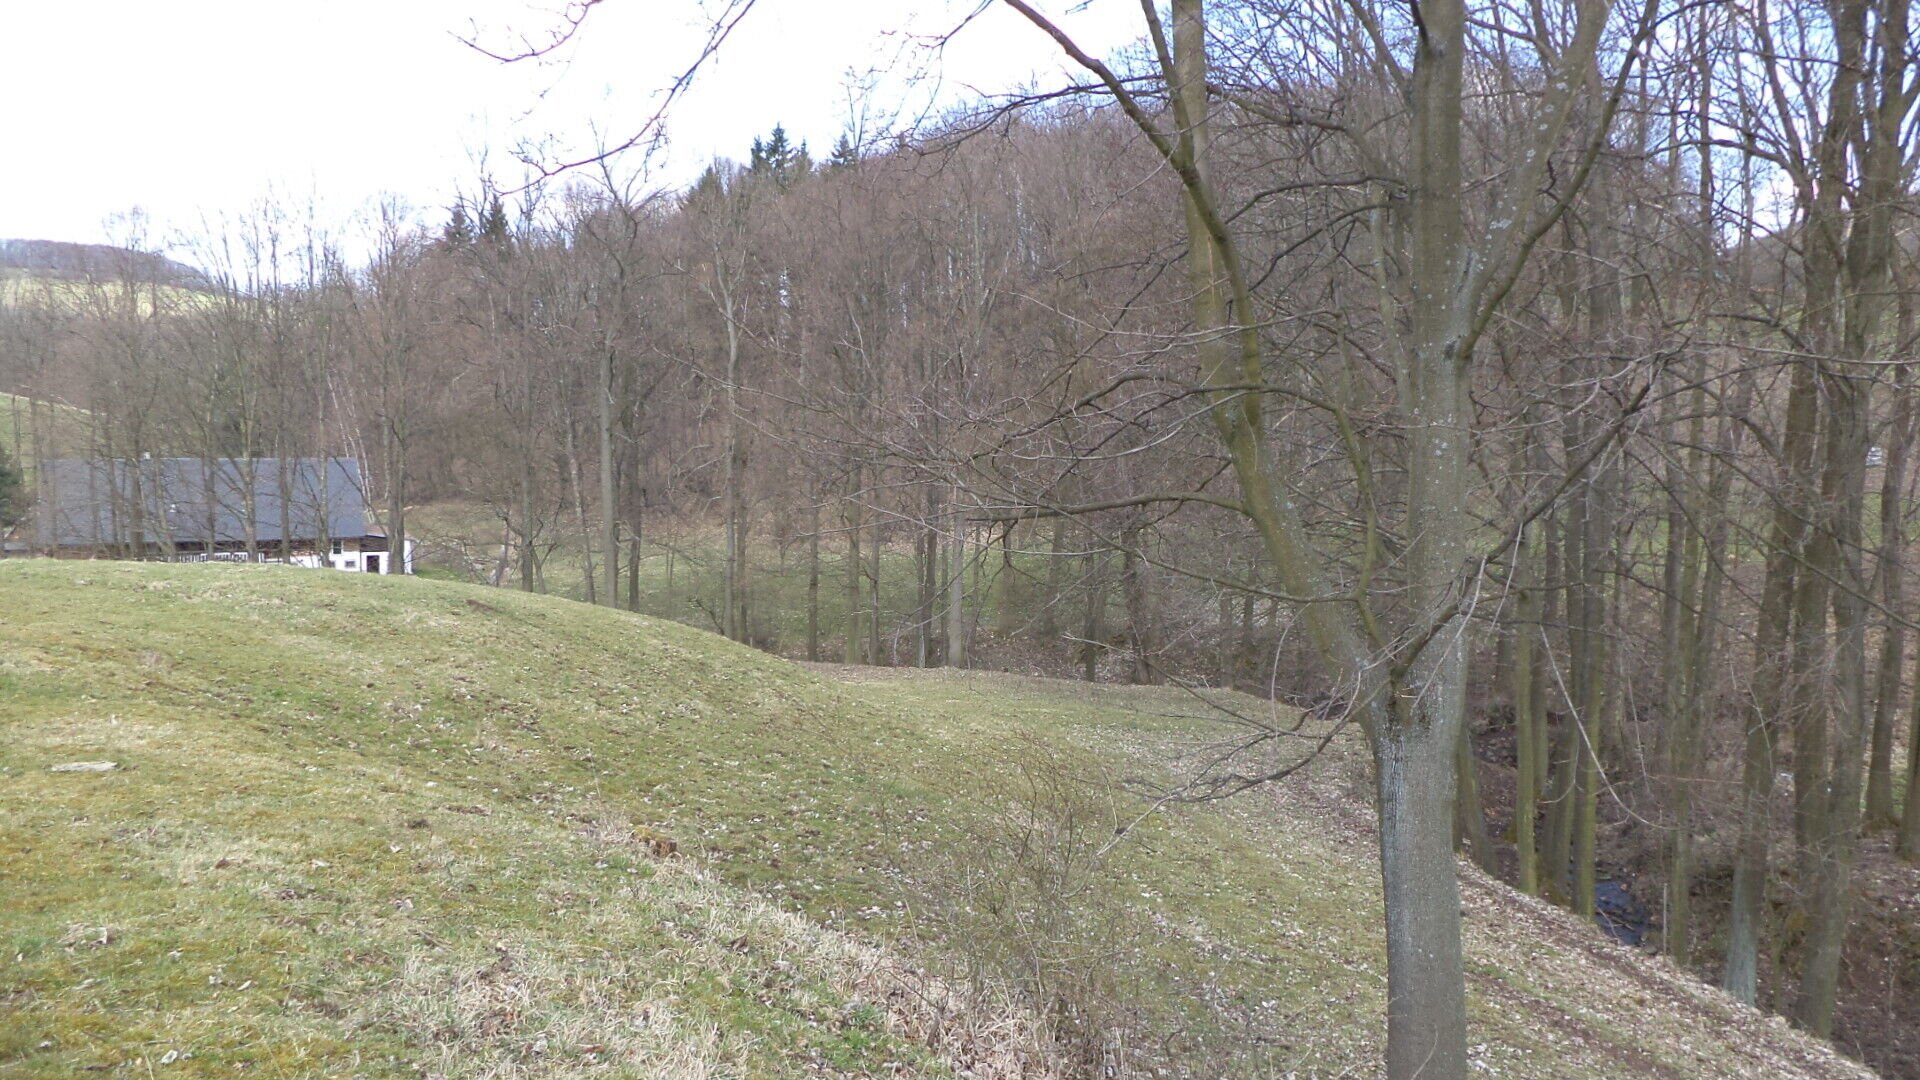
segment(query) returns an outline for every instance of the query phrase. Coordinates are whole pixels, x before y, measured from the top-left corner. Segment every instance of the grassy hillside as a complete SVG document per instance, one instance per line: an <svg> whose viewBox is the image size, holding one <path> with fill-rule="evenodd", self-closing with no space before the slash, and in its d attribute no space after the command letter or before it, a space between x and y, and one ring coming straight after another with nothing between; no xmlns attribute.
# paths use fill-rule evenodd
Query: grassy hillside
<svg viewBox="0 0 1920 1080"><path fill-rule="evenodd" d="M27 307L36 307L71 315L83 314L94 315L131 310L143 316L152 314L157 308L162 312L192 310L208 305L210 298L206 291L177 284L142 283L131 289L115 283L111 277L103 276L100 284L38 271L0 267L0 301Z"/></svg>
<svg viewBox="0 0 1920 1080"><path fill-rule="evenodd" d="M1358 753L1348 741L1296 780L1228 803L1168 808L1142 820L1146 798L1231 731L1190 696L978 675L807 671L685 627L557 600L447 583L271 568L14 561L0 574L0 1076L65 1076L128 1063L138 1075L544 1076L1005 1075L1043 1030L1057 1059L1175 1062L1192 1075L1373 1075L1385 1029L1379 898ZM1468 944L1476 1061L1488 1076L1864 1076L1832 1054L1553 910L1470 875ZM102 761L111 772L55 772L53 765Z"/></svg>

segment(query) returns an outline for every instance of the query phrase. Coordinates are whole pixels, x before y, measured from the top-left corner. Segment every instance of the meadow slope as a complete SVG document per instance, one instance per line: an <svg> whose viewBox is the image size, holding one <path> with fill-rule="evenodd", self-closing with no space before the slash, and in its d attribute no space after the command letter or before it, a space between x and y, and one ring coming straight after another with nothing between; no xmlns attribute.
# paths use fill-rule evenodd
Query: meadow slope
<svg viewBox="0 0 1920 1080"><path fill-rule="evenodd" d="M1150 798L1235 731L1194 696L967 673L804 669L672 623L557 600L442 582L254 567L15 561L0 570L0 1076L550 1076L1003 1075L1097 1061L1195 1074L1373 1076L1384 1033L1384 973L1362 754L1345 735L1304 774L1228 802L1149 809ZM1488 1077L1852 1077L1865 1070L1557 911L1465 870L1474 1065ZM114 762L112 771L53 771L77 762Z"/></svg>

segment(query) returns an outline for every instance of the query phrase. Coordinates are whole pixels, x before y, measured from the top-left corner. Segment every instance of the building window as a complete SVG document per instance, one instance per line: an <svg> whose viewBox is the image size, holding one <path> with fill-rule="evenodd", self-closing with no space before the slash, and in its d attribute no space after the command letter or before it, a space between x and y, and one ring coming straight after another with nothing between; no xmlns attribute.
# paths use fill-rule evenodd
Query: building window
<svg viewBox="0 0 1920 1080"><path fill-rule="evenodd" d="M332 541L331 548L331 555L338 556L343 553L342 540L336 539Z"/></svg>

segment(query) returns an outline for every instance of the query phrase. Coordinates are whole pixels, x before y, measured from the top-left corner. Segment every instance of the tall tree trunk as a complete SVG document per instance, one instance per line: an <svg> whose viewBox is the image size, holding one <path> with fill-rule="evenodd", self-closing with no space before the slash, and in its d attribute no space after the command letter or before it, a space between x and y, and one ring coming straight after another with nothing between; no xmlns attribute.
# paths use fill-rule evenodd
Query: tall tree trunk
<svg viewBox="0 0 1920 1080"><path fill-rule="evenodd" d="M1060 629L1058 609L1063 600L1061 588L1065 562L1066 514L1056 514L1052 521L1047 565L1046 594L1040 617L1039 633L1048 648L1052 648L1060 635Z"/></svg>
<svg viewBox="0 0 1920 1080"><path fill-rule="evenodd" d="M916 544L916 564L918 599L916 607L916 665L923 668L933 666L938 597L939 536L937 525L939 511L936 487L928 485L924 494L924 519Z"/></svg>
<svg viewBox="0 0 1920 1080"><path fill-rule="evenodd" d="M640 569L642 549L642 539L637 529L628 541L627 584L627 610L634 612L640 611Z"/></svg>
<svg viewBox="0 0 1920 1080"><path fill-rule="evenodd" d="M1240 633L1239 654L1250 668L1254 666L1254 648L1255 596L1250 593L1242 599L1240 617Z"/></svg>
<svg viewBox="0 0 1920 1080"><path fill-rule="evenodd" d="M1086 587L1086 603L1081 660L1084 680L1090 683L1097 681L1098 662L1105 643L1107 595L1106 568L1107 556L1103 550L1090 551L1084 558Z"/></svg>
<svg viewBox="0 0 1920 1080"><path fill-rule="evenodd" d="M1913 432L1914 408L1908 366L1899 368L1894 394L1896 409L1887 433L1879 512L1880 545L1877 569L1881 612L1881 640L1874 697L1865 813L1867 827L1876 829L1894 826L1893 735L1897 720L1904 660L1904 503L1907 461Z"/></svg>
<svg viewBox="0 0 1920 1080"><path fill-rule="evenodd" d="M1721 423L1715 451L1705 468L1708 489L1692 515L1695 527L1687 546L1678 586L1690 609L1683 610L1680 673L1685 686L1677 704L1666 763L1673 787L1670 806L1673 820L1667 855L1668 864L1666 938L1669 955L1683 968L1692 964L1691 903L1693 868L1694 790L1697 783L1699 738L1715 690L1714 679L1724 577L1720 569L1725 563L1729 532L1729 515L1724 511L1731 491L1733 456L1738 447L1739 426L1730 417ZM1703 393L1696 390L1693 446L1701 447L1705 407ZM1743 415L1751 396L1751 381L1741 381L1731 412ZM1699 474L1701 453L1694 453L1692 473Z"/></svg>
<svg viewBox="0 0 1920 1080"><path fill-rule="evenodd" d="M807 618L807 657L810 662L818 662L820 654L820 583L821 579L820 546L821 515L819 498L816 494L810 497L808 553Z"/></svg>
<svg viewBox="0 0 1920 1080"><path fill-rule="evenodd" d="M967 525L956 486L948 502L949 534L948 538L947 591L946 666L954 668L964 668L967 662L966 637L966 535Z"/></svg>
<svg viewBox="0 0 1920 1080"><path fill-rule="evenodd" d="M1000 545L1001 563L997 575L1000 585L998 592L994 624L995 636L1003 641L1012 636L1019 624L1021 589L1012 552L1012 542L1015 525L1010 523L1003 528Z"/></svg>
<svg viewBox="0 0 1920 1080"><path fill-rule="evenodd" d="M1816 794L1817 813L1809 814L1806 868L1808 935L1795 1017L1800 1025L1823 1039L1831 1034L1840 961L1852 896L1851 874L1861 809L1862 760L1866 721L1866 638L1868 582L1860 554L1864 464L1867 445L1867 384L1863 378L1849 374L1830 378L1828 395L1833 404L1828 482L1823 485L1835 519L1818 535L1810 565L1812 574L1831 575L1837 586L1829 590L1833 616L1834 682L1831 760L1825 763Z"/></svg>
<svg viewBox="0 0 1920 1080"><path fill-rule="evenodd" d="M844 662L849 665L862 663L862 601L860 580L862 565L861 548L862 510L859 502L860 472L857 465L850 479L849 493L845 503L844 516L848 542L845 570L845 629Z"/></svg>
<svg viewBox="0 0 1920 1080"><path fill-rule="evenodd" d="M1908 750L1904 789L1905 795L1897 845L1897 852L1908 861L1920 862L1920 692L1915 692L1909 713ZM1915 683L1920 687L1920 650L1916 650L1915 665Z"/></svg>
<svg viewBox="0 0 1920 1080"><path fill-rule="evenodd" d="M295 494L289 460L286 454L287 447L283 444L276 447L275 453L276 475L276 490L278 498L280 539L278 546L280 562L291 565L293 558L293 536L294 526L293 513ZM322 469L326 465L323 458Z"/></svg>
<svg viewBox="0 0 1920 1080"><path fill-rule="evenodd" d="M407 526L406 521L406 501L409 476L407 459L408 441L404 421L390 425L391 439L388 466L388 500L387 525L390 560L394 549L404 552Z"/></svg>
<svg viewBox="0 0 1920 1080"><path fill-rule="evenodd" d="M1853 891L1851 877L1861 813L1862 763L1868 732L1867 647L1869 582L1863 557L1866 461L1871 439L1871 375L1861 367L1822 361L1822 390L1830 408L1820 493L1827 518L1815 537L1816 553L1808 563L1833 581L1832 741L1817 797L1824 802L1808 838L1808 936L1795 1017L1803 1027L1823 1038L1831 1034L1839 971ZM1832 117L1843 118L1859 108L1858 131L1822 140L1822 185L1836 185L1850 156L1861 176L1845 239L1841 357L1865 363L1877 359L1881 321L1892 286L1896 202L1900 200L1915 89L1908 86L1908 0L1839 0L1831 6L1839 70L1829 91Z"/></svg>
<svg viewBox="0 0 1920 1080"><path fill-rule="evenodd" d="M1609 594L1619 592L1618 553L1621 541L1615 529L1615 507L1622 493L1621 465L1614 450L1598 447L1601 457L1593 465L1594 475L1583 498L1579 630L1584 656L1578 661L1580 702L1575 717L1580 737L1579 764L1574 783L1572 909L1586 920L1594 918L1599 790L1602 778L1602 755L1619 695L1614 686L1610 617L1617 604L1609 604ZM1614 234L1617 212L1605 183L1595 187L1594 226L1589 229L1588 249L1600 276L1586 292L1590 336L1604 348L1619 353L1622 312L1621 282L1614 274ZM1611 440L1612 436L1582 423L1587 438Z"/></svg>
<svg viewBox="0 0 1920 1080"><path fill-rule="evenodd" d="M1129 682L1139 685L1156 685L1160 680L1153 661L1156 648L1155 620L1151 585L1146 564L1140 549L1141 531L1134 527L1122 535L1122 590L1128 617L1128 631L1131 660Z"/></svg>
<svg viewBox="0 0 1920 1080"><path fill-rule="evenodd" d="M1224 588L1220 588L1217 598L1216 630L1217 634L1216 649L1217 685L1230 689L1234 683L1235 661L1235 624L1233 595Z"/></svg>
<svg viewBox="0 0 1920 1080"><path fill-rule="evenodd" d="M1723 986L1732 997L1749 1005L1757 1005L1759 941L1764 933L1778 731L1770 708L1780 700L1784 678L1777 665L1781 664L1791 613L1790 602L1794 573L1791 555L1782 543L1769 553L1767 573L1759 611L1759 632L1755 643L1754 693L1744 715L1745 726L1737 837Z"/></svg>
<svg viewBox="0 0 1920 1080"><path fill-rule="evenodd" d="M749 580L750 521L743 506L740 511L736 533L735 558L736 563L734 576L737 607L735 621L741 643L750 643L754 641L751 623L751 603L752 593Z"/></svg>
<svg viewBox="0 0 1920 1080"><path fill-rule="evenodd" d="M601 533L601 547L604 554L604 603L610 607L618 605L619 559L618 518L616 504L617 481L614 450L614 429L615 357L612 348L607 348L599 366L599 384L597 396L597 428L599 459L599 505Z"/></svg>
<svg viewBox="0 0 1920 1080"><path fill-rule="evenodd" d="M1683 969L1691 965L1694 800L1699 738L1710 695L1728 517L1723 508L1730 490L1730 461L1738 430L1730 418L1722 421L1717 449L1709 465L1706 499L1689 499L1701 470L1706 404L1704 358L1696 363L1689 422L1690 468L1681 475L1677 447L1670 462L1667 584L1672 608L1662 621L1671 665L1665 700L1667 753L1662 758L1667 777L1671 823L1665 854L1667 872L1664 939L1668 955ZM1702 9L1694 31L1698 149L1699 264L1702 281L1714 279L1718 254L1714 158L1711 150L1714 52L1708 45L1710 13ZM1741 380L1736 415L1745 410L1750 382Z"/></svg>
<svg viewBox="0 0 1920 1080"><path fill-rule="evenodd" d="M242 516L245 549L248 563L258 563L260 558L258 507L257 460L252 455L251 439L243 439L243 456L233 462L239 482L244 486L239 501L239 509ZM156 504L152 517L157 523L156 531L161 535L163 545L170 549L172 545L163 507ZM156 465L153 494L157 500L163 493L159 491L161 467Z"/></svg>
<svg viewBox="0 0 1920 1080"><path fill-rule="evenodd" d="M1821 1038L1831 1033L1840 962L1852 896L1851 875L1861 811L1862 761L1869 727L1866 664L1869 583L1862 554L1866 460L1871 436L1871 376L1859 366L1832 361L1819 351L1822 398L1830 405L1820 489L1821 526L1814 534L1807 578L1832 583L1831 693L1823 695L1831 711L1830 745L1819 746L1824 760L1802 766L1803 749L1796 735L1796 779L1805 772L1820 781L1801 801L1807 807L1802 864L1808 931L1795 1019ZM1808 275L1834 266L1843 270L1844 302L1836 306L1841 360L1868 363L1878 358L1881 319L1891 287L1896 204L1900 201L1914 95L1906 74L1909 53L1907 0L1837 0L1829 6L1837 65L1829 91L1829 117L1817 153L1819 188L1808 222ZM1846 205L1830 190L1844 186L1850 162L1858 169L1857 197ZM1821 314L1816 301L1833 298L1830 286L1818 294L1809 282L1809 320ZM1805 336L1816 348L1831 339L1811 331ZM1837 318L1827 314L1819 329L1826 330Z"/></svg>
<svg viewBox="0 0 1920 1080"><path fill-rule="evenodd" d="M1420 526L1409 533L1410 608L1420 618L1439 619L1423 646L1407 661L1404 691L1396 686L1390 721L1376 735L1376 776L1382 870L1386 899L1388 982L1388 1077L1466 1077L1466 1028L1458 880L1449 835L1458 774L1454 758L1465 705L1465 630L1461 614L1447 615L1467 553L1466 484L1471 414L1465 319L1457 284L1464 278L1465 225L1462 208L1463 59L1466 13L1460 0L1422 3L1423 30L1413 56L1411 162L1420 178L1407 197L1411 228L1411 355L1406 358L1402 418L1408 430L1407 518Z"/></svg>
<svg viewBox="0 0 1920 1080"><path fill-rule="evenodd" d="M1452 805L1457 774L1452 749L1455 735L1441 726L1410 724L1387 724L1378 741L1379 833L1383 866L1393 868L1383 874L1387 920L1389 1042L1387 1075L1394 1080L1430 1077L1465 1078L1465 1019L1458 950L1460 909L1456 867L1451 842ZM1459 1042L1457 1055L1449 1048Z"/></svg>
<svg viewBox="0 0 1920 1080"><path fill-rule="evenodd" d="M726 339L726 374L724 384L724 445L725 467L723 495L724 547L723 591L723 633L733 640L744 641L748 635L739 615L745 603L741 571L744 560L744 541L742 535L742 485L744 481L744 459L740 428L738 389L741 367L741 341L734 308L733 285L723 265L724 259L715 257L715 284L720 299Z"/></svg>
<svg viewBox="0 0 1920 1080"><path fill-rule="evenodd" d="M1579 763L1573 780L1575 798L1572 845L1572 911L1589 921L1595 917L1597 834L1600 788L1604 778L1602 761L1612 729L1616 727L1622 696L1612 687L1616 677L1607 641L1609 608L1617 606L1619 579L1614 578L1614 605L1606 602L1605 569L1592 569L1589 586L1593 591L1586 604L1592 627L1590 664L1582 707L1577 718L1579 745L1574 749ZM1591 517L1605 526L1603 545L1611 540L1611 515L1594 512Z"/></svg>
<svg viewBox="0 0 1920 1080"><path fill-rule="evenodd" d="M1700 544L1689 513L1697 508L1685 494L1691 471L1682 467L1676 423L1670 416L1679 399L1671 402L1664 437L1669 446L1664 481L1666 503L1661 606L1662 724L1657 734L1655 757L1661 771L1660 787L1670 820L1662 845L1666 870L1665 945L1667 953L1683 968L1688 963L1689 943L1690 836L1692 738L1688 708L1688 681L1694 673L1688 662L1693 632L1689 609L1693 599L1689 576L1696 573ZM1690 406L1697 418L1701 404L1696 394Z"/></svg>
<svg viewBox="0 0 1920 1080"><path fill-rule="evenodd" d="M1796 599L1801 592L1798 572L1814 501L1807 489L1816 445L1817 393L1810 365L1798 362L1791 373L1782 450L1782 487L1770 533L1765 580L1757 618L1754 661L1754 687L1747 713L1741 787L1741 807L1729 923L1724 988L1737 999L1750 1004L1756 1003L1759 943L1764 927L1774 786L1780 730L1793 714L1796 680L1788 671L1791 641L1796 637Z"/></svg>
<svg viewBox="0 0 1920 1080"><path fill-rule="evenodd" d="M870 540L870 581L868 629L869 637L868 648L869 662L875 664L890 664L890 658L883 648L881 594L882 560L884 548L880 516L876 515Z"/></svg>
<svg viewBox="0 0 1920 1080"><path fill-rule="evenodd" d="M1513 579L1516 596L1510 652L1510 691L1516 734L1516 783L1512 834L1517 854L1517 888L1530 895L1540 894L1539 857L1535 829L1544 765L1544 749L1539 740L1544 728L1535 720L1537 690L1534 680L1534 640L1539 631L1539 594L1534 578L1531 529L1523 529L1514 547Z"/></svg>
<svg viewBox="0 0 1920 1080"><path fill-rule="evenodd" d="M1780 455L1780 490L1768 536L1765 577L1756 619L1752 690L1745 713L1740 804L1723 986L1731 996L1749 1005L1757 1003L1760 942L1765 928L1773 802L1780 733L1790 710L1792 687L1786 671L1794 622L1794 605L1799 565L1812 505L1809 489L1815 445L1818 399L1810 366L1796 362L1791 372ZM1749 172L1743 184L1751 214L1753 181Z"/></svg>
<svg viewBox="0 0 1920 1080"><path fill-rule="evenodd" d="M640 611L640 572L645 523L645 491L643 487L638 494L638 500L632 508L630 524L629 552L627 573L628 581L628 609L635 612Z"/></svg>
<svg viewBox="0 0 1920 1080"><path fill-rule="evenodd" d="M534 548L534 522L533 499L535 467L530 432L522 452L520 486L519 566L522 590L529 593L534 592L536 587L536 554Z"/></svg>
<svg viewBox="0 0 1920 1080"><path fill-rule="evenodd" d="M568 473L567 482L572 491L574 511L583 549L583 575L584 599L589 604L598 604L598 586L595 572L593 531L587 512L583 482L584 478L578 451L577 425L571 405L568 405L565 423L565 454ZM610 592L607 600L613 599Z"/></svg>
<svg viewBox="0 0 1920 1080"><path fill-rule="evenodd" d="M1479 868L1490 876L1498 876L1499 862L1491 842L1484 807L1480 795L1475 754L1470 726L1463 722L1456 742L1455 759L1457 794L1455 801L1454 841L1456 849L1465 848Z"/></svg>
<svg viewBox="0 0 1920 1080"><path fill-rule="evenodd" d="M1546 851L1548 894L1571 908L1579 902L1573 878L1575 836L1578 830L1580 797L1578 777L1584 762L1591 703L1588 685L1594 674L1594 655L1597 644L1594 615L1599 600L1591 589L1587 565L1596 558L1590 546L1593 536L1590 526L1595 480L1591 476L1575 484L1564 499L1564 526L1559 533L1557 575L1566 631L1567 666L1564 679L1555 687L1563 720L1551 740L1547 800L1549 808ZM1587 433L1585 416L1574 411L1566 417L1563 433L1563 459L1572 461L1585 452Z"/></svg>

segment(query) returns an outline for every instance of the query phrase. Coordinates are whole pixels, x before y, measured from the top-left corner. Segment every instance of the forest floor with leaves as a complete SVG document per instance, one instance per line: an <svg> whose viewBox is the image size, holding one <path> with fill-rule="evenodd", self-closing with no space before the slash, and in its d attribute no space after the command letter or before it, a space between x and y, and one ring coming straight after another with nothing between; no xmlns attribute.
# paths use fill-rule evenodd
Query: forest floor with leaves
<svg viewBox="0 0 1920 1080"><path fill-rule="evenodd" d="M683 626L561 600L433 581L257 567L18 561L0 564L0 1076L858 1076L1047 1075L1091 1063L1201 1075L1375 1076L1384 1034L1385 973L1363 751L1348 733L1293 779L1220 803L1153 802L1254 720L1286 719L1268 702L972 673L798 667ZM1473 1059L1480 1076L1846 1077L1865 1070L1666 966L1464 867Z"/></svg>

